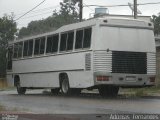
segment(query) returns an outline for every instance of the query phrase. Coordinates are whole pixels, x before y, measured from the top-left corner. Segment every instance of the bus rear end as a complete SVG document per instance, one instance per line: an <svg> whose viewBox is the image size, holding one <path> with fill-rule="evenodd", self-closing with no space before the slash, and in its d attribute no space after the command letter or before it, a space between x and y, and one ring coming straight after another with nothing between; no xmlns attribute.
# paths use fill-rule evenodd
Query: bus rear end
<svg viewBox="0 0 160 120"><path fill-rule="evenodd" d="M95 41L95 47L93 60L95 85L99 86L103 86L108 85L122 87L142 87L151 86L155 85L156 65L156 60L155 43L153 31L153 25L150 23L142 21L126 19L101 19L99 23L98 31L97 32L97 36L98 36Z"/></svg>

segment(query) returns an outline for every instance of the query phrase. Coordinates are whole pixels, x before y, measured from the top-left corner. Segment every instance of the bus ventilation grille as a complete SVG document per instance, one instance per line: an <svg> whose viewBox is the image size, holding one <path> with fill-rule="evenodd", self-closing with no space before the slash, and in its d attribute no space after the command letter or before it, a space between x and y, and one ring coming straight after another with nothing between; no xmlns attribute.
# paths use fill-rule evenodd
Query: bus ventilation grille
<svg viewBox="0 0 160 120"><path fill-rule="evenodd" d="M137 74L146 74L147 72L147 57L146 53L142 52L130 52L116 51L112 51L112 73L122 73Z"/></svg>
<svg viewBox="0 0 160 120"><path fill-rule="evenodd" d="M85 70L91 70L91 55L92 54L89 53L85 54Z"/></svg>

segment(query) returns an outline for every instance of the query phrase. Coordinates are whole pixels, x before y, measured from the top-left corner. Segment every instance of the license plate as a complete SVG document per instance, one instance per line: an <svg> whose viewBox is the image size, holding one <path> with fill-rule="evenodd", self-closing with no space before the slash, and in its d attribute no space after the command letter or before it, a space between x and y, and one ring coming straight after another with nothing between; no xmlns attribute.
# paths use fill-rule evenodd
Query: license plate
<svg viewBox="0 0 160 120"><path fill-rule="evenodd" d="M127 76L126 79L126 81L135 81L137 79L135 77L131 76Z"/></svg>

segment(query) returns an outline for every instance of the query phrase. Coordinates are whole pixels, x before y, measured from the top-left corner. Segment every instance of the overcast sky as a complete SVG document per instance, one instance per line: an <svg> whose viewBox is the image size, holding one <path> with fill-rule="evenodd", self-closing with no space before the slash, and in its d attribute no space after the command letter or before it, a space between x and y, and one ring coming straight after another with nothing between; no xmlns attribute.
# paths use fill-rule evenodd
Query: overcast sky
<svg viewBox="0 0 160 120"><path fill-rule="evenodd" d="M42 1L44 0L0 0L0 17L2 17L5 13L10 14L11 14L12 11L15 15L15 18L17 18L34 7ZM17 21L19 29L20 28L24 26L26 27L29 22L35 20L43 19L47 17L52 15L53 12L52 11L56 9L58 10L60 6L59 7L59 2L63 1L61 0L46 0L46 1L32 12L31 12L19 20ZM133 3L133 0L83 0L85 6L86 5L108 5L115 5L124 4L128 4L128 2ZM142 15L150 16L154 14L157 15L160 11L160 4L156 4L158 5L152 5L138 6L138 8L142 13ZM131 15L132 13L132 12L129 7L116 7L112 8L108 8L110 14L114 14ZM85 7L83 11L83 18L89 18L94 12L94 7ZM159 2L160 2L160 0L137 0L139 4L140 3Z"/></svg>

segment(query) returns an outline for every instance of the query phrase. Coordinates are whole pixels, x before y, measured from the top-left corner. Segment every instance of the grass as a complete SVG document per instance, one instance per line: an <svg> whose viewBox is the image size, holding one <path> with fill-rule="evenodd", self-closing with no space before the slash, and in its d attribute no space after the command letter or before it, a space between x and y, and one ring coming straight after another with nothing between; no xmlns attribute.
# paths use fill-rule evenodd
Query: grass
<svg viewBox="0 0 160 120"><path fill-rule="evenodd" d="M141 96L154 95L159 94L160 96L160 86L153 86L155 87L141 88L136 88L122 89L122 92L125 94L123 95L130 96Z"/></svg>
<svg viewBox="0 0 160 120"><path fill-rule="evenodd" d="M22 111L27 112L29 111L29 109L23 108L19 108L15 107L11 108L8 108L0 104L0 112L11 111L17 112L21 111L22 113Z"/></svg>
<svg viewBox="0 0 160 120"><path fill-rule="evenodd" d="M7 109L5 107L0 104L0 111L5 111Z"/></svg>
<svg viewBox="0 0 160 120"><path fill-rule="evenodd" d="M6 79L4 78L0 78L0 89L6 88L8 86L7 83Z"/></svg>

